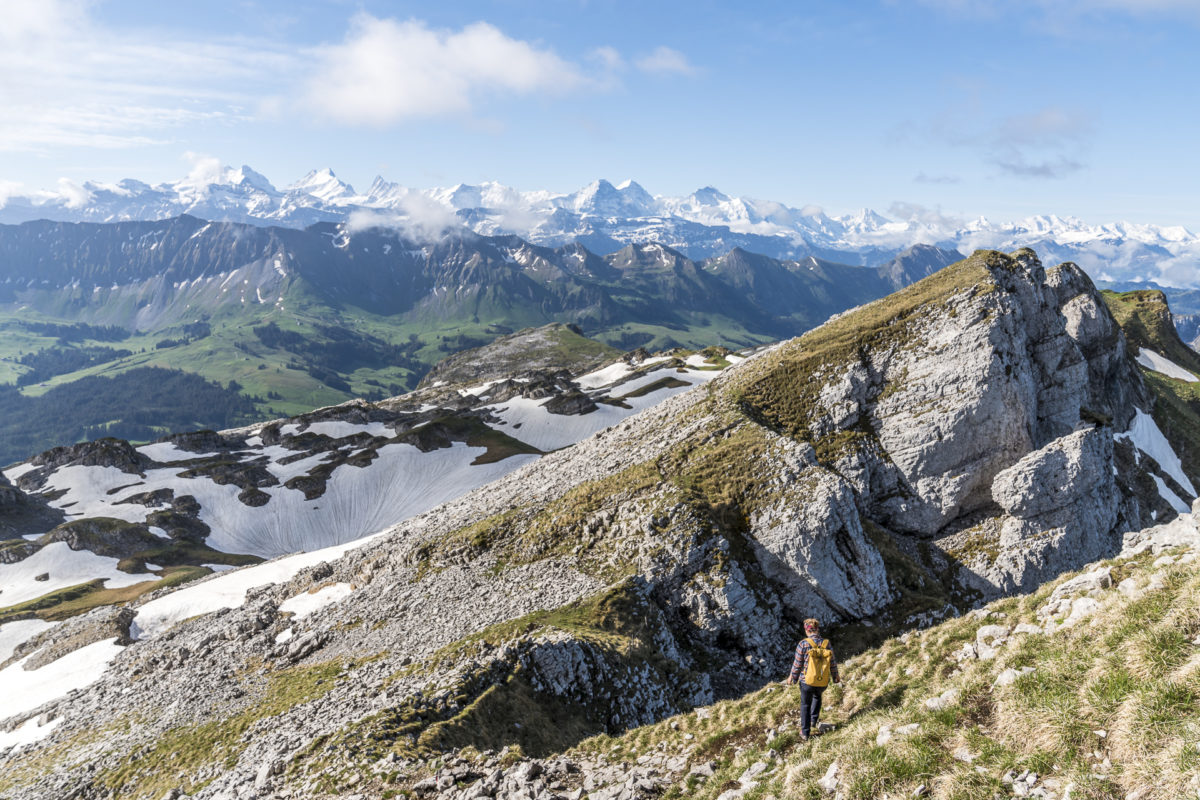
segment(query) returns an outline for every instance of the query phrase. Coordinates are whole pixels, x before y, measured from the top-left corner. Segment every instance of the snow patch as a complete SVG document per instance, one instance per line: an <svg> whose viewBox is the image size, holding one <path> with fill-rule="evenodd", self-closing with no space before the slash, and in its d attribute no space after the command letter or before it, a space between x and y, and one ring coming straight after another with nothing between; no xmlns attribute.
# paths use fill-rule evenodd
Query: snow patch
<svg viewBox="0 0 1200 800"><path fill-rule="evenodd" d="M501 381L497 379L475 386L470 387L460 390L460 395L466 396L468 395L477 396L482 396L490 388Z"/></svg>
<svg viewBox="0 0 1200 800"><path fill-rule="evenodd" d="M1155 482L1161 497L1171 506L1174 511L1181 514L1188 513L1190 509L1186 503L1174 493L1158 475L1150 474Z"/></svg>
<svg viewBox="0 0 1200 800"><path fill-rule="evenodd" d="M95 517L117 518L129 522L144 522L148 512L145 506L134 504L118 504L113 501L118 499L108 493L111 489L138 484L130 489L130 493L150 490L149 481L121 471L117 467L72 465L58 469L47 478L43 492L60 491L65 493L58 499L51 501L51 505L63 509L68 518ZM147 475L156 472L162 473L170 470L152 470ZM189 487L195 485L196 481L186 481Z"/></svg>
<svg viewBox="0 0 1200 800"><path fill-rule="evenodd" d="M613 383L630 374L634 370L629 365L622 361L573 379L584 390L596 389Z"/></svg>
<svg viewBox="0 0 1200 800"><path fill-rule="evenodd" d="M164 463L216 457L218 453L196 453L185 450L170 442L161 442L141 446L135 449L140 453L157 462Z"/></svg>
<svg viewBox="0 0 1200 800"><path fill-rule="evenodd" d="M31 639L38 634L52 627L58 623L50 622L39 619L25 619L7 623L0 627L0 664L8 660L15 651L18 646Z"/></svg>
<svg viewBox="0 0 1200 800"><path fill-rule="evenodd" d="M666 387L641 396L622 400L631 408L601 404L592 412L580 415L553 414L544 408L546 400L517 397L487 408L504 423L488 423L492 428L506 433L544 451L554 450L574 444L640 411L655 405L700 383L706 382L720 373L711 371L655 372L644 375L613 388L609 393L612 397L621 397L670 376L684 382L684 386Z"/></svg>
<svg viewBox="0 0 1200 800"><path fill-rule="evenodd" d="M1141 348L1136 358L1137 363L1151 370L1173 378L1191 382L1196 382L1200 380L1196 375L1162 355L1153 350L1146 348Z"/></svg>
<svg viewBox="0 0 1200 800"><path fill-rule="evenodd" d="M29 656L0 671L0 684L5 690L0 697L0 720L33 710L46 703L65 696L74 690L89 686L101 677L107 666L123 649L114 638L93 643L73 651L37 669L25 670Z"/></svg>
<svg viewBox="0 0 1200 800"><path fill-rule="evenodd" d="M33 717L11 732L0 731L0 753L34 743L48 736L62 721L61 717L49 721L43 725L39 723L39 717Z"/></svg>
<svg viewBox="0 0 1200 800"><path fill-rule="evenodd" d="M246 591L269 584L285 582L307 567L335 560L351 550L365 545L376 538L377 534L347 543L282 558L262 564L236 570L187 586L151 601L140 607L131 626L131 635L138 639L153 638L184 619L222 609L240 607L245 601Z"/></svg>
<svg viewBox="0 0 1200 800"><path fill-rule="evenodd" d="M296 619L302 619L329 605L339 602L349 596L353 590L350 584L340 582L325 586L313 592L307 592L291 597L279 605L278 610L283 613L293 613Z"/></svg>
<svg viewBox="0 0 1200 800"><path fill-rule="evenodd" d="M304 431L337 439L353 436L362 433L367 433L372 436L392 437L394 433L384 423L374 422L363 425L339 420L312 422ZM299 433L300 426L296 424L289 424L281 427L281 433L285 435L295 435Z"/></svg>
<svg viewBox="0 0 1200 800"><path fill-rule="evenodd" d="M18 478L27 473L38 468L31 463L26 462L4 471L5 477L11 482L15 483Z"/></svg>

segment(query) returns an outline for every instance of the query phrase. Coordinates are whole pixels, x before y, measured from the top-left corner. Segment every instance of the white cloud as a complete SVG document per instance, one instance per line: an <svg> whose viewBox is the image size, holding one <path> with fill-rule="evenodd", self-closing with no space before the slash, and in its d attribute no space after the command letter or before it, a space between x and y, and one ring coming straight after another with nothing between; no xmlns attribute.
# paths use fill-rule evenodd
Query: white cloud
<svg viewBox="0 0 1200 800"><path fill-rule="evenodd" d="M374 229L392 230L416 242L427 242L439 240L448 233L461 227L461 222L452 209L418 193L410 193L399 200L397 211L392 212L358 211L352 212L346 222L347 230L353 233Z"/></svg>
<svg viewBox="0 0 1200 800"><path fill-rule="evenodd" d="M616 72L624 69L626 65L624 58L618 50L610 46L602 46L594 49L590 54L590 58L608 72Z"/></svg>
<svg viewBox="0 0 1200 800"><path fill-rule="evenodd" d="M67 208L81 208L88 204L92 198L92 193L87 189L73 182L66 178L60 178L58 182L58 195L65 199Z"/></svg>
<svg viewBox="0 0 1200 800"><path fill-rule="evenodd" d="M186 186L202 187L222 182L225 176L226 170L218 158L189 151L182 156L191 164L191 168L185 178L181 183Z"/></svg>
<svg viewBox="0 0 1200 800"><path fill-rule="evenodd" d="M1091 133L1091 123L1088 115L1051 105L1031 113L1011 116L999 121L983 138L987 152L986 159L1009 175L1018 177L1052 179L1065 177L1086 167L1080 159Z"/></svg>
<svg viewBox="0 0 1200 800"><path fill-rule="evenodd" d="M917 183L938 185L957 184L962 182L960 176L949 174L929 174L923 171L919 171L913 180Z"/></svg>
<svg viewBox="0 0 1200 800"><path fill-rule="evenodd" d="M342 43L317 49L318 62L308 86L308 104L327 117L343 122L382 125L414 118L469 113L481 97L494 94L563 93L586 82L576 67L549 50L508 36L488 23L478 22L457 31L432 30L419 20L398 21L359 14L352 22L351 31Z"/></svg>
<svg viewBox="0 0 1200 800"><path fill-rule="evenodd" d="M0 122L0 151L42 151L63 146L110 148L142 146L166 141L187 125L238 120L266 81L277 80L293 68L295 58L264 42L192 40L132 29L109 29L97 23L89 14L89 3L72 0L0 0L0 106L5 110Z"/></svg>
<svg viewBox="0 0 1200 800"><path fill-rule="evenodd" d="M24 185L18 182L0 179L0 209L4 208L11 198L25 196L27 193Z"/></svg>
<svg viewBox="0 0 1200 800"><path fill-rule="evenodd" d="M1057 106L1046 106L1031 112L1000 117L990 116L984 113L948 113L935 116L925 128L929 136L953 146L975 151L982 161L998 169L1004 176L1034 179L1054 179L1067 177L1086 168L1085 157L1093 135L1092 115L1078 110ZM919 183L956 183L956 176L919 173L915 179Z"/></svg>
<svg viewBox="0 0 1200 800"><path fill-rule="evenodd" d="M664 74L692 75L696 73L696 68L691 64L683 53L665 46L660 46L652 52L636 60L635 65L644 72Z"/></svg>

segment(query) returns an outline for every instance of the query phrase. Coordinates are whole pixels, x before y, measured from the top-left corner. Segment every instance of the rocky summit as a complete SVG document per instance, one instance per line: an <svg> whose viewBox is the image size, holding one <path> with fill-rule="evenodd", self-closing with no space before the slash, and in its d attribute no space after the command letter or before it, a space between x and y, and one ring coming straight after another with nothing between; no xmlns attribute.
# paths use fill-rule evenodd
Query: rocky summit
<svg viewBox="0 0 1200 800"><path fill-rule="evenodd" d="M1147 552L1193 542L1194 523L1152 528L1189 509L1195 484L1158 424L1160 401L1103 297L1072 263L1045 269L1032 250L981 251L902 290L743 360L711 353L711 366L734 364L575 441L526 437L538 455L496 479L369 536L216 574L54 622L33 615L0 626L2 709L0 796L16 798L585 797L719 796L728 800L770 787L784 796L875 796L882 785L924 795L910 777L938 773L942 739L926 746L926 760L889 778L850 752L835 759L790 733L786 695L765 684L784 675L804 617L822 618L863 687L858 695L831 693L835 713L895 714L870 733L880 762L959 712L978 727L985 703L968 704L988 657L1018 630L982 631L980 614L1018 614L1017 599L980 609L984 602L1032 592L1039 641L1089 615L1106 583L1035 593L1048 581L1123 553L1145 572ZM1077 770L1074 762L1022 764L1023 755L965 739L959 785L971 786L972 761L1015 795L1065 796L1066 782L1046 771ZM286 435L283 427L222 433L199 447L236 450ZM81 491L83 477L61 481L68 463L50 455L15 477L19 487L57 469L56 491ZM514 434L537 421L515 394L492 404ZM629 374L635 365L624 362L569 381L579 395ZM166 454L158 444L106 469L150 475ZM1024 661L1014 656L995 682L1025 691ZM904 684L936 693L909 722ZM382 449L403 426L363 417L392 431L352 445ZM671 374L606 398L631 404ZM1180 560L1161 585L1178 588L1191 561ZM944 620L945 633L888 638ZM875 753L861 731L843 737L860 752ZM1087 768L1110 779L1114 763L1093 759ZM488 377L490 389L510 393L517 382ZM577 399L561 401L586 420L588 401ZM1194 608L1178 634L1196 637ZM349 469L379 470L380 462L366 457ZM67 534L41 548L71 546Z"/></svg>

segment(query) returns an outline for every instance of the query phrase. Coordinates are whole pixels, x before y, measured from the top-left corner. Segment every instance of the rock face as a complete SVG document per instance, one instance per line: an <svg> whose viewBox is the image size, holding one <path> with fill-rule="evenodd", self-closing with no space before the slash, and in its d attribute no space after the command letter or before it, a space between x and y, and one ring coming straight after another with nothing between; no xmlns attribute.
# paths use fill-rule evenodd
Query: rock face
<svg viewBox="0 0 1200 800"><path fill-rule="evenodd" d="M0 563L9 563L20 559L15 557L18 551L28 550L15 542L11 544L7 542L23 536L45 532L63 520L62 512L49 506L39 498L28 495L9 481L4 475L0 473L0 544Z"/></svg>
<svg viewBox="0 0 1200 800"><path fill-rule="evenodd" d="M751 411L813 443L825 461L852 484L867 515L890 530L926 538L968 540L973 551L992 551L993 559L964 558L973 584L988 593L1030 589L1044 579L1116 550L1121 532L1145 526L1159 513L1171 513L1158 496L1146 496L1139 472L1114 456L1113 433L1126 431L1138 408L1149 409L1153 402L1125 346L1124 336L1087 277L1071 263L1046 271L1030 250L1007 255L983 252L912 287L834 321L779 352L772 368L759 378L746 381L745 396ZM788 403L786 381L807 383L808 403ZM875 322L874 331L853 330L866 319Z"/></svg>
<svg viewBox="0 0 1200 800"><path fill-rule="evenodd" d="M1000 532L1001 555L993 572L988 577L1007 590L1033 586L1060 573L1064 557L1086 563L1116 552L1120 547L1122 529L1117 525L1120 496L1114 474L1113 438L1108 428L1083 430L1057 439L998 474L992 486L993 499L1007 513Z"/></svg>
<svg viewBox="0 0 1200 800"><path fill-rule="evenodd" d="M1083 275L1068 265L1047 273L1029 250L1011 254L983 253L722 373L705 386L672 397L358 544L283 559L144 598L126 627L136 638L89 688L10 716L9 729L38 714L63 720L34 750L7 757L18 764L42 747L58 747L60 770L23 772L12 797L96 796L169 786L197 798L316 795L330 751L363 761L519 745L527 755L552 754L594 732L611 733L754 687L786 670L802 618L902 627L895 600L914 587L932 592L940 574L957 574L963 586L941 586L946 599L1017 591L1120 548L1122 534L1169 508L1152 485L1161 469L1125 432L1147 394L1124 349L1124 339ZM19 651L24 659L112 629L108 619L93 611L39 634ZM168 744L234 720L239 728L211 752L181 765ZM447 790L456 777L439 774L419 794ZM308 433L277 428L280 441ZM139 725L125 725L129 708L138 709ZM97 728L116 732L96 743Z"/></svg>
<svg viewBox="0 0 1200 800"><path fill-rule="evenodd" d="M786 487L776 500L753 516L750 527L763 575L779 582L785 607L803 609L826 619L855 619L867 616L890 601L886 571L878 552L865 535L851 485L835 473L819 468L812 447L800 444L798 460L803 469L784 473L783 481Z"/></svg>

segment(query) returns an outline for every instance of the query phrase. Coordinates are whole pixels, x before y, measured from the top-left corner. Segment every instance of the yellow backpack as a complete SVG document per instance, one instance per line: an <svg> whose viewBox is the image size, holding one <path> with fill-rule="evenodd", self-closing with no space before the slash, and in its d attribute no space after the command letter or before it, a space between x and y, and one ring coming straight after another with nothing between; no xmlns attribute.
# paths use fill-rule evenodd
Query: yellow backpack
<svg viewBox="0 0 1200 800"><path fill-rule="evenodd" d="M810 646L804 678L804 682L810 686L819 687L828 687L830 680L830 670L832 658L832 653L827 640L823 639L820 644L815 643L812 638L805 639Z"/></svg>

